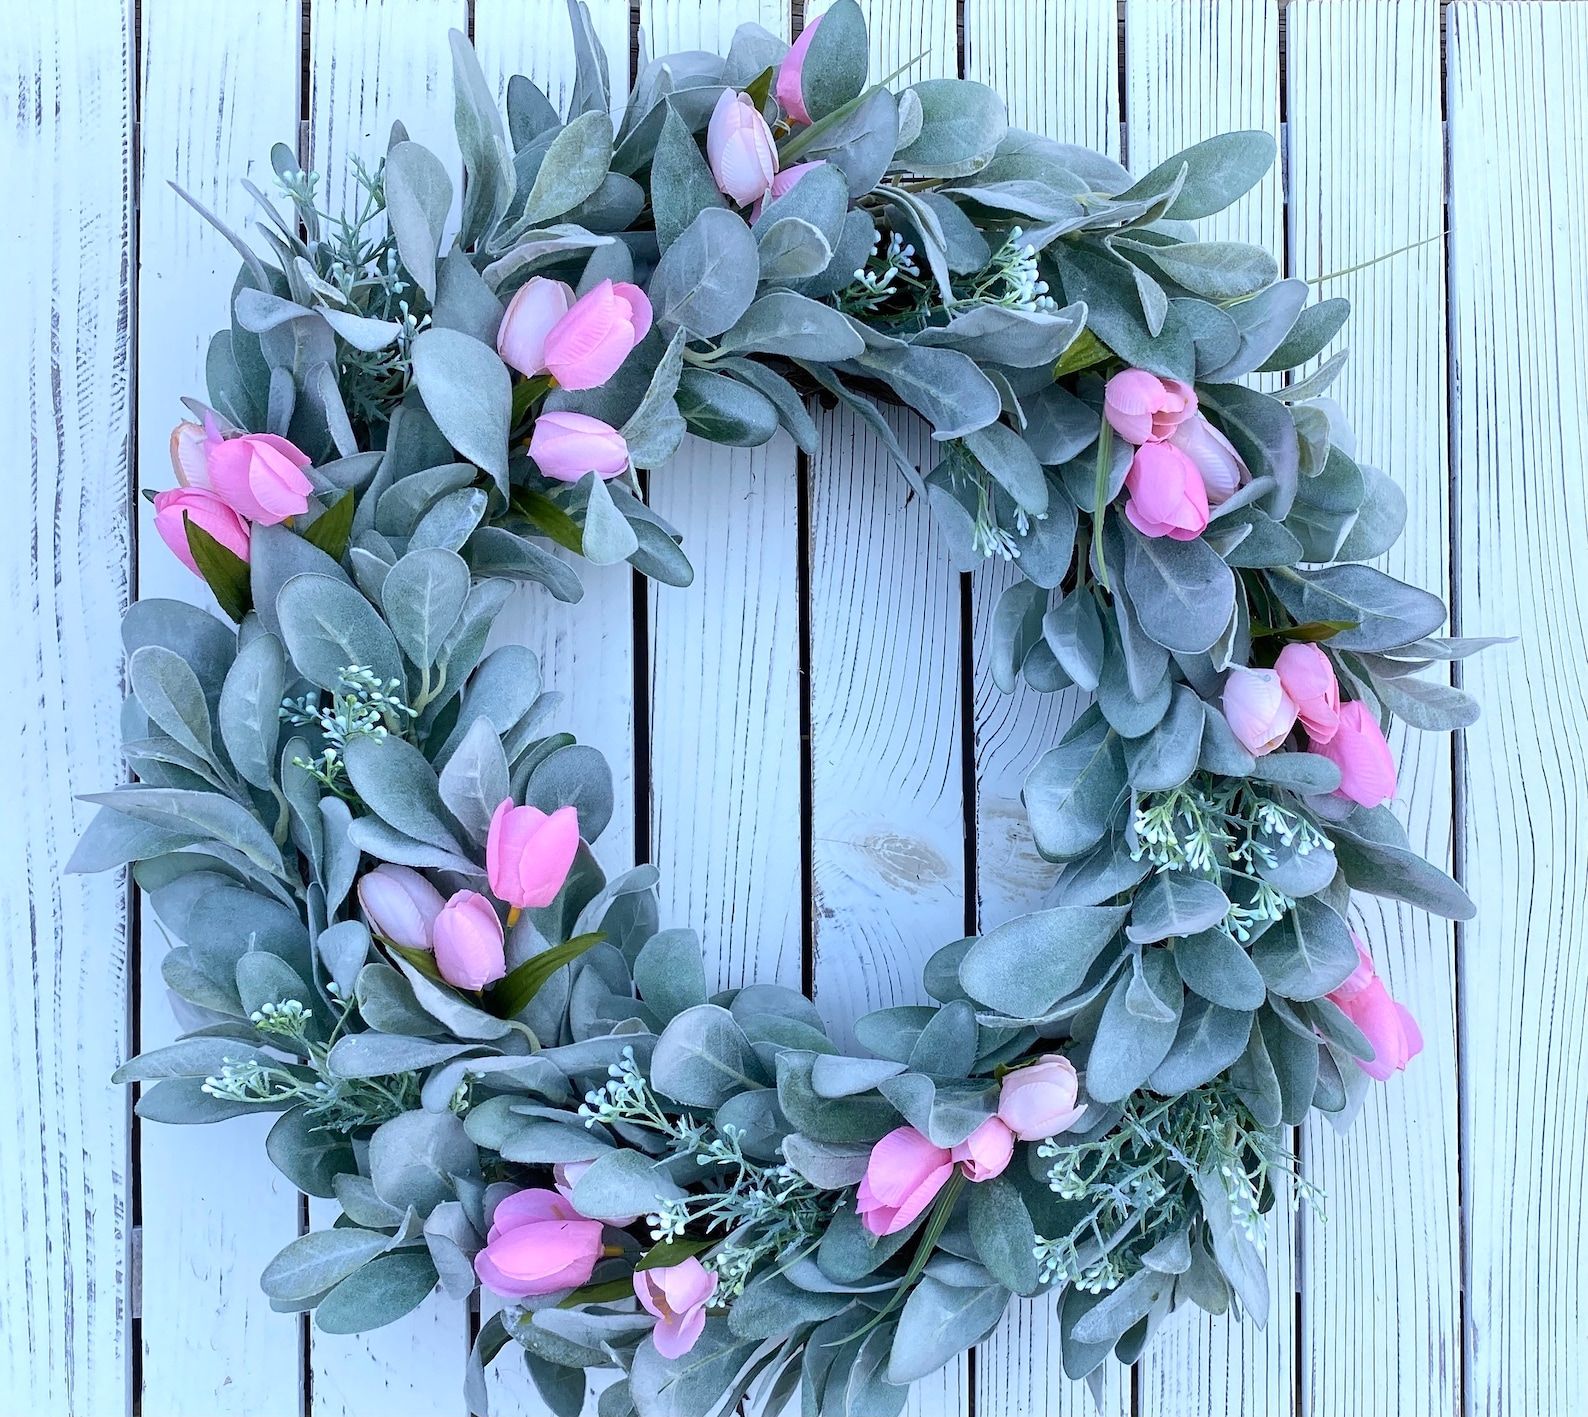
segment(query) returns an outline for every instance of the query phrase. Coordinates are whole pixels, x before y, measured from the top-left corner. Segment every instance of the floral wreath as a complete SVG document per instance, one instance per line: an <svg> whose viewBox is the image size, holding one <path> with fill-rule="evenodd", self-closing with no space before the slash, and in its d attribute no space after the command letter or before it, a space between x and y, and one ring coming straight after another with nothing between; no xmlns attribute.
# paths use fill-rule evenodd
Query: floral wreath
<svg viewBox="0 0 1588 1417"><path fill-rule="evenodd" d="M479 1331L468 1396L484 1410L483 1367L513 1341L553 1411L578 1412L588 1368L617 1368L603 1417L780 1410L797 1390L808 1414L897 1414L912 1383L990 1333L1014 1295L1056 1303L1066 1373L1094 1378L1110 1353L1128 1363L1173 1308L1267 1315L1261 1220L1296 1173L1285 1130L1316 1109L1342 1121L1422 1044L1345 919L1353 890L1467 918L1466 894L1414 851L1388 807L1396 782L1382 721L1447 730L1473 718L1464 694L1414 676L1486 642L1440 638L1441 601L1367 566L1401 534L1406 503L1391 479L1360 462L1328 387L1344 355L1271 387L1323 351L1346 317L1253 246L1199 239L1192 224L1249 191L1274 158L1270 137L1240 132L1196 145L1136 180L1103 156L1008 127L1000 98L968 80L868 85L862 12L840 0L790 46L747 24L723 58L695 52L646 62L614 133L602 56L583 5L570 4L578 57L568 121L523 77L508 84L505 125L463 36L452 36L465 186L457 234L447 167L398 126L352 217L327 215L288 148L272 154L295 224L261 201L269 262L244 243L230 322L208 346L208 399L171 439L177 487L153 496L156 530L235 624L179 601L141 600L126 613L128 784L102 796L72 869L132 868L172 940L162 974L203 1025L120 1069L145 1118L186 1124L274 1110L267 1155L303 1192L340 1202L337 1225L291 1241L262 1276L271 1303L340 1333L391 1323L440 1285L505 1301ZM923 971L932 1006L885 1008L854 1021L858 1050L837 1046L808 998L770 983L711 994L695 934L659 926L653 866L607 878L590 850L614 810L607 764L560 730L531 652L486 639L515 581L578 600L578 574L552 544L680 586L692 578L678 535L646 505L635 469L662 468L686 433L740 447L786 433L813 452L812 396L864 418L941 523L959 565L1001 555L1022 573L999 600L990 633L999 687L1082 688L1096 699L1025 780L1029 826L1055 877L1042 909L938 950ZM896 442L883 406L905 405L932 425L937 463L923 474Z"/></svg>

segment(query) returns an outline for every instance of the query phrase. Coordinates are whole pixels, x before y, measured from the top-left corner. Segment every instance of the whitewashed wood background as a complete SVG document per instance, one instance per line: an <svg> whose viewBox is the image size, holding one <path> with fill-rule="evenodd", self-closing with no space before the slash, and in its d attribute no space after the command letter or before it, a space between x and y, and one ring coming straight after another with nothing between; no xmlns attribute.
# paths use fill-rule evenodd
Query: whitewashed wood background
<svg viewBox="0 0 1588 1417"><path fill-rule="evenodd" d="M1459 631L1525 636L1461 671L1488 711L1461 743L1407 737L1400 800L1413 837L1464 878L1482 913L1457 931L1406 910L1374 909L1363 923L1429 1044L1409 1073L1375 1092L1350 1137L1309 1129L1301 1138L1306 1174L1327 1193L1327 1214L1275 1232L1280 1304L1267 1331L1183 1320L1132 1370L1109 1378L1105 1417L1470 1414L1576 1417L1588 1411L1582 1176L1588 1120L1588 739L1584 735L1588 413L1588 3L1519 0L874 0L876 69L979 77L1006 94L1014 122L1105 149L1141 167L1219 129L1256 126L1281 137L1286 167L1224 217L1219 229L1282 249L1288 270L1356 303L1341 391L1366 451L1408 489L1411 525L1391 569L1451 598ZM168 484L167 435L223 311L236 257L173 196L172 179L237 223L248 215L239 177L267 180L269 143L293 139L336 197L349 154L379 152L394 116L427 142L451 141L446 30L468 28L491 75L526 71L560 96L570 65L561 0L9 0L1 29L0 274L0 464L13 510L0 519L3 629L17 679L0 698L0 747L12 763L0 861L0 1409L24 1414L458 1417L470 1316L437 1296L407 1322L360 1339L329 1338L269 1309L255 1283L262 1264L309 1219L297 1195L264 1166L259 1124L191 1131L139 1125L108 1076L119 1061L176 1030L157 972L161 946L118 881L59 876L88 810L71 799L117 780L118 615L131 594L193 593L137 511L136 486ZM575 610L526 594L513 629L541 652L579 727L611 756L624 802L604 855L654 859L664 874L664 920L702 929L723 985L753 976L811 983L832 1019L908 998L933 947L1025 908L1043 884L1016 801L1022 773L1077 709L1069 698L1001 697L981 667L981 631L1003 575L954 576L924 514L854 420L833 415L808 466L783 439L751 454L691 447L651 480L658 509L683 529L699 575L690 590L650 589L609 571ZM912 1402L917 1417L1080 1417L1088 1402L1058 1374L1050 1307L1033 1303ZM620 84L637 27L653 51L718 45L749 18L787 35L799 21L783 0L591 0ZM540 1412L521 1377L499 1382L501 1412Z"/></svg>

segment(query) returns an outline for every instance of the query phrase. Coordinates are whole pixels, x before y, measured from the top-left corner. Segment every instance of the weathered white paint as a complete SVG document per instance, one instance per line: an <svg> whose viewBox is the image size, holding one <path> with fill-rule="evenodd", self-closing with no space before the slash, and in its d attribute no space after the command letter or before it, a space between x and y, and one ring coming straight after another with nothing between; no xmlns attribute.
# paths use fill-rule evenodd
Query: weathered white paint
<svg viewBox="0 0 1588 1417"><path fill-rule="evenodd" d="M1336 6L1311 0L1288 10L1291 273L1310 279L1375 260L1363 270L1320 282L1317 296L1351 298L1354 317L1339 343L1350 346L1350 360L1333 393L1350 413L1363 459L1390 472L1408 494L1408 533L1383 563L1391 573L1443 595L1449 579L1449 506L1442 222L1443 149L1440 120L1438 6L1423 0L1391 6ZM1425 913L1359 896L1359 928L1399 998L1414 1002L1427 1050L1393 1086L1372 1088L1362 1113L1344 1137L1325 1123L1306 1128L1304 1170L1323 1191L1326 1218L1302 1211L1301 1370L1303 1412L1345 1417L1379 1408L1404 1414L1452 1412L1459 1394L1459 1314L1453 929ZM1451 846L1452 790L1448 736L1399 729L1392 740L1401 763L1396 806L1417 846L1435 861L1448 862ZM1432 243L1380 261L1387 253L1432 237Z"/></svg>
<svg viewBox="0 0 1588 1417"><path fill-rule="evenodd" d="M1527 634L1463 670L1489 712L1466 739L1455 841L1481 912L1453 977L1450 931L1415 912L1370 908L1361 923L1395 990L1421 1018L1429 1048L1410 1072L1374 1093L1350 1137L1308 1131L1304 1169L1327 1193L1328 1225L1304 1218L1297 1266L1282 1246L1277 1319L1265 1337L1227 1325L1183 1324L1130 1376L1109 1378L1106 1413L1576 1413L1588 1406L1581 1307L1584 1240L1569 1199L1583 1135L1581 927L1586 859L1574 813L1588 774L1580 717L1584 601L1570 574L1585 535L1581 472L1588 428L1571 395L1546 417L1525 412L1524 390L1583 388L1588 372L1571 315L1587 298L1581 76L1588 54L1588 12L1565 3L1449 5L1450 371L1440 242L1324 284L1358 303L1342 394L1362 448L1408 488L1410 529L1390 568L1436 591L1452 576L1464 631ZM32 669L0 715L0 740L22 745L12 862L0 876L8 935L0 1059L18 1079L0 1174L0 1392L28 1413L129 1413L127 1099L104 1080L127 1048L126 908L111 882L56 879L85 814L67 796L112 782L121 654L112 631L129 567L129 333L137 320L139 472L164 486L164 441L180 391L201 392L202 338L220 317L232 258L162 187L173 173L235 217L239 176L297 116L297 6L290 0L211 8L192 0L142 0L137 69L127 0L21 7L0 38L16 133L0 143L3 188L46 226L0 237L21 303L0 361L9 467L28 470L35 509L0 541L9 609ZM1025 768L1066 719L1063 699L999 699L979 673L968 738L959 665L976 650L1000 572L973 579L971 644L964 643L960 590L923 513L851 418L830 414L808 477L813 936L819 998L833 1018L915 997L919 959L963 929L965 823L977 833L976 907L984 924L1024 908L1044 879L1010 810ZM652 851L669 880L668 920L702 929L722 979L801 976L798 461L782 442L754 455L693 448L651 479L656 506L682 527L700 575L692 589L647 591L651 741L634 752L633 582L625 571L587 576L591 593L572 611L531 592L513 630L537 646L581 733L613 758L621 805L602 855L621 866L632 847L634 772L648 760ZM1264 0L1127 0L1124 113L1135 168L1223 127L1277 127L1281 79L1288 98L1290 269L1310 278L1376 257L1441 230L1439 11L1434 0L1298 0L1281 15ZM297 1203L265 1169L247 1123L216 1130L141 1129L145 1413L459 1413L466 1315L438 1297L405 1323L354 1342L313 1335L301 1386L297 1320L270 1314L255 1290L258 1265L296 1227ZM454 160L445 30L471 15L490 75L526 68L560 95L568 67L563 5L541 0L314 0L309 38L313 153L333 205L344 191L343 154L379 155L394 116ZM1120 117L1111 0L964 0L964 71L1004 90L1016 122L1109 148ZM915 1412L1065 1415L1089 1410L1057 1373L1049 1304L1024 1305L977 1354L916 1397ZM956 8L940 0L871 5L878 72L954 73ZM646 0L650 50L721 44L743 18L789 32L784 4ZM1407 735L1401 793L1413 838L1437 857L1450 850L1450 758L1441 740ZM1277 176L1212 228L1277 247L1286 228ZM170 1035L154 939L141 940L142 1042ZM142 74L139 258L133 266L129 176L133 73ZM627 5L598 0L594 18L618 72L627 70ZM145 594L189 592L162 550L137 563ZM538 1412L521 1375L496 1384L501 1411ZM974 745L975 802L961 800L965 747ZM1445 407L1452 406L1453 498L1445 480Z"/></svg>
<svg viewBox="0 0 1588 1417"><path fill-rule="evenodd" d="M172 485L169 431L186 414L181 397L203 397L206 347L227 306L240 261L232 246L171 190L174 181L240 232L250 230L259 211L241 179L268 193L275 187L268 152L277 140L296 145L299 105L300 9L292 0L217 9L201 0L145 0L141 15L137 377L138 486L158 492ZM289 1181L259 1159L273 1117L235 1119L216 1128L143 1125L137 1135L142 1204L142 1393L146 1411L177 1417L264 1413L301 1385L302 1319L273 1312L257 1281L262 1266L299 1232L301 1197ZM168 943L151 909L143 909L139 934L142 1049L173 1041L185 1026L159 973ZM204 585L177 562L154 531L151 506L139 498L138 594L179 598L215 607Z"/></svg>
<svg viewBox="0 0 1588 1417"><path fill-rule="evenodd" d="M1588 8L1572 4L1460 5L1449 10L1450 261L1456 593L1461 630L1519 633L1522 641L1465 666L1462 679L1486 706L1459 756L1457 840L1479 917L1458 932L1466 1310L1464 1401L1473 1415L1588 1411L1587 1228L1583 1224L1579 1179L1588 1138L1588 1052L1584 1046L1588 921L1588 739L1584 735L1585 671L1588 420L1582 397L1588 372L1580 315L1588 299L1588 176L1581 136L1588 121Z"/></svg>
<svg viewBox="0 0 1588 1417"><path fill-rule="evenodd" d="M461 193L461 163L453 131L453 101L448 30L466 26L464 0L316 0L310 9L310 158L330 206L355 199L350 159L372 163L385 152L393 121L400 118L411 137L428 145L452 168L456 191ZM412 1314L383 1329L357 1336L328 1336L310 1324L311 1417L384 1417L401 1410L463 1416L462 1379L469 1342L469 1316L464 1305L437 1292ZM338 1212L334 1202L314 1202L309 1209L311 1222L323 1225Z"/></svg>
<svg viewBox="0 0 1588 1417"><path fill-rule="evenodd" d="M14 503L0 530L1 616L13 665L0 716L10 787L0 862L0 1062L7 1094L0 1140L0 1403L30 1413L125 1412L131 1400L129 1098L107 1078L129 1050L130 963L125 884L113 877L62 878L61 871L93 809L73 799L121 779L117 732L122 664L115 628L128 596L132 306L132 18L127 0L64 0L10 11L0 29L0 80L7 112L0 133L0 183L13 218L0 227L0 250L11 296L0 356L0 457Z"/></svg>

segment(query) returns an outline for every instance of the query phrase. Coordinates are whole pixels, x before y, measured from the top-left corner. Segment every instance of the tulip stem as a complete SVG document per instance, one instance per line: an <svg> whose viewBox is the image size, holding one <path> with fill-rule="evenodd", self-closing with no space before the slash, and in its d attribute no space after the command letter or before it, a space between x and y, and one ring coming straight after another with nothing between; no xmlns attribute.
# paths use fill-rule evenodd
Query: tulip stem
<svg viewBox="0 0 1588 1417"><path fill-rule="evenodd" d="M515 905L510 907L506 919L506 923L509 929L515 926L522 913L521 907Z"/></svg>

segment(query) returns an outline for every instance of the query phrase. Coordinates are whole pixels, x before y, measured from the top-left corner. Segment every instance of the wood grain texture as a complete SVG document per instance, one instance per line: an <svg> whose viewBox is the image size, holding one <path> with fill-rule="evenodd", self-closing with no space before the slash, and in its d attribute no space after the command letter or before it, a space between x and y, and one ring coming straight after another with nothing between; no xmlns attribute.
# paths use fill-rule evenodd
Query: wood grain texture
<svg viewBox="0 0 1588 1417"><path fill-rule="evenodd" d="M1588 170L1580 135L1588 121L1588 8L1570 4L1462 4L1449 8L1449 134L1452 187L1450 257L1458 622L1466 632L1520 633L1522 643L1475 658L1462 671L1486 712L1465 737L1459 793L1460 858L1480 914L1459 932L1467 1307L1465 1407L1472 1414L1536 1413L1556 1417L1588 1410L1587 1239L1576 1180L1588 1139L1588 1009L1588 834L1584 828L1588 754L1582 711L1588 692L1583 649L1588 623L1583 547L1588 544L1588 423L1580 393L1588 384L1588 357L1578 324L1588 293Z"/></svg>
<svg viewBox="0 0 1588 1417"><path fill-rule="evenodd" d="M174 181L242 233L253 223L257 208L240 183L245 176L266 192L274 190L268 150L275 140L296 144L299 106L300 9L292 0L217 9L201 0L145 0L141 10L140 210L137 285L138 487L159 491L174 485L168 442L172 426L187 414L179 399L205 396L205 354L211 333L224 318L240 259L231 246L170 188ZM146 1411L168 1417L258 1414L297 1409L303 1320L272 1311L257 1282L265 1263L299 1232L300 1200L295 1187L264 1161L263 1142L274 1116L240 1119L215 1127L140 1126L138 1136L143 1241L141 1398ZM164 986L160 971L168 940L145 902L139 934L140 1048L147 1050L176 1040L191 1014ZM138 594L178 598L215 607L204 585L181 566L154 531L151 506L139 499Z"/></svg>
<svg viewBox="0 0 1588 1417"><path fill-rule="evenodd" d="M1015 565L992 559L972 574L974 689L976 888L978 927L985 930L1037 907L1056 870L1036 853L1021 797L1025 777L1043 751L1054 745L1089 700L1076 690L1040 695L1023 684L1014 694L1004 694L992 680L987 653L992 612L1002 591L1019 577ZM1028 5L1019 0L966 0L964 15L965 77L988 84L1005 97L1010 124L1117 156L1120 138L1116 7L1113 0L1083 0L1058 9ZM1090 1417L1097 1412L1122 1416L1130 1410L1129 1375L1115 1364L1107 1368L1101 1410L1083 1385L1062 1376L1056 1304L1044 1298L1015 1302L1002 1324L976 1352L974 1387L978 1410L1014 1417Z"/></svg>
<svg viewBox="0 0 1588 1417"><path fill-rule="evenodd" d="M1279 136L1278 7L1267 0L1125 0L1126 154L1132 171L1143 172L1170 155L1219 132L1256 128ZM1294 1251L1292 1217L1283 1213L1272 1219L1269 1266L1274 1298L1273 1318L1264 1331L1231 1319L1208 1320L1198 1313L1176 1318L1149 1348L1138 1367L1138 1398L1141 1417L1179 1417L1188 1412L1226 1412L1278 1417L1292 1408L1295 1358L1293 1321ZM1278 253L1283 249L1282 188L1278 163L1262 182L1230 208L1198 224L1209 237L1247 241Z"/></svg>
<svg viewBox="0 0 1588 1417"><path fill-rule="evenodd" d="M522 643L539 656L544 686L565 696L559 724L601 751L612 769L615 799L614 815L596 850L611 874L634 864L636 750L634 708L634 573L626 564L599 568L558 549L557 553L573 563L585 589L584 598L572 606L555 600L542 586L520 586L492 629L492 644ZM574 64L570 25L564 0L475 0L474 39L483 70L503 103L509 77L526 73L565 112ZM606 49L614 94L622 94L627 88L629 18L626 3L599 2L591 8Z"/></svg>
<svg viewBox="0 0 1588 1417"><path fill-rule="evenodd" d="M650 586L651 857L661 872L662 919L701 931L710 974L723 986L757 980L800 985L803 907L798 676L797 453L781 435L762 449L735 451L688 438L676 457L649 476L651 502L681 533L696 576L689 589ZM724 53L738 24L754 20L776 34L789 33L787 7L779 0L712 3L646 3L639 17L653 55L698 47Z"/></svg>
<svg viewBox="0 0 1588 1417"><path fill-rule="evenodd" d="M73 799L123 779L118 752L122 660L116 628L128 596L132 211L132 13L125 0L66 0L11 10L0 28L0 87L8 97L0 144L0 177L13 217L0 234L0 253L13 296L0 349L0 463L7 471L13 506L0 531L0 585L12 670L0 717L11 785L0 862L0 1063L8 1086L0 1142L0 1404L31 1415L124 1414L131 1404L129 1095L108 1081L129 1050L129 940L126 891L120 875L62 878L62 869L94 809Z"/></svg>
<svg viewBox="0 0 1588 1417"><path fill-rule="evenodd" d="M1350 346L1351 359L1332 393L1350 413L1361 459L1387 471L1406 491L1409 509L1406 536L1381 563L1391 574L1444 596L1450 578L1445 303L1438 5L1429 0L1394 5L1305 1L1287 10L1291 273L1312 280L1433 237L1433 242L1319 284L1317 296L1350 298L1354 315L1337 344ZM1344 1417L1379 1408L1405 1414L1453 1412L1460 1396L1454 929L1422 912L1359 895L1357 926L1397 995L1415 1012L1426 1050L1405 1073L1372 1091L1348 1134L1319 1123L1304 1129L1304 1171L1324 1195L1320 1212L1302 1211L1301 1375L1303 1412ZM1391 741L1400 765L1396 805L1418 850L1448 867L1451 852L1452 792L1449 737L1396 728Z"/></svg>
<svg viewBox="0 0 1588 1417"><path fill-rule="evenodd" d="M453 100L447 30L465 27L464 0L314 0L310 28L311 95L310 150L313 168L323 174L321 190L333 211L353 200L350 161L355 155L369 163L384 153L392 122L400 117L412 137L432 148L452 169L456 190L461 191L461 164L452 127ZM393 1413L463 1414L462 1380L470 1336L466 1306L436 1291L418 1310L392 1325L364 1335L332 1336L310 1327L312 1417L392 1417ZM324 1225L335 1213L334 1205L311 1205L311 1221Z"/></svg>

